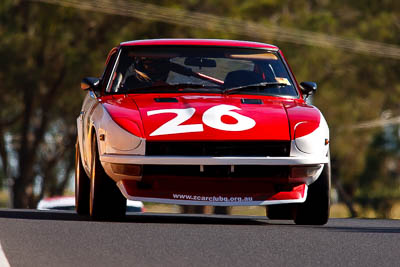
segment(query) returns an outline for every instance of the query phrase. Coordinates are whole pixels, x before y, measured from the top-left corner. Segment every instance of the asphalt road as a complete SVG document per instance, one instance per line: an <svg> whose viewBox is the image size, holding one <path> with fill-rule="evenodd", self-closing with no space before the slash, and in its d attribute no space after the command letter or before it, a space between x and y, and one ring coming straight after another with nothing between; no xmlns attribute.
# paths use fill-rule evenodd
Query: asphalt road
<svg viewBox="0 0 400 267"><path fill-rule="evenodd" d="M126 220L117 222L95 222L87 218L82 218L71 212L58 212L0 209L0 265L6 261L12 266L191 266L400 266L400 220L331 219L326 226L297 226L288 221L273 221L260 217L200 215L144 214L127 215Z"/></svg>

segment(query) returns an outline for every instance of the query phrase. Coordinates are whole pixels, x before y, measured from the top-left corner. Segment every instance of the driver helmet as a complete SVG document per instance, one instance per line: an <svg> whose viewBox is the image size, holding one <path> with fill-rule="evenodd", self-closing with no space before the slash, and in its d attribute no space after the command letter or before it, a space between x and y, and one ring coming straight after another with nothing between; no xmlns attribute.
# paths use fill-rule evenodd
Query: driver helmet
<svg viewBox="0 0 400 267"><path fill-rule="evenodd" d="M170 71L169 64L170 63L169 58L165 58L143 57L138 57L136 60L136 64L135 64L137 69L142 72L149 76L149 78L153 81L166 81L168 77L169 71Z"/></svg>

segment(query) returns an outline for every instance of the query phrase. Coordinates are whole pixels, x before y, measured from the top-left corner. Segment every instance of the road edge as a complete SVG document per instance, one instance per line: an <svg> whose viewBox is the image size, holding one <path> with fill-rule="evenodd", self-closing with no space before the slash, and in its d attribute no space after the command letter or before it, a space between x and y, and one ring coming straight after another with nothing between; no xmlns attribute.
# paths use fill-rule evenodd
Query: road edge
<svg viewBox="0 0 400 267"><path fill-rule="evenodd" d="M0 241L0 266L3 267L10 267L10 265L6 256L2 248L1 243Z"/></svg>

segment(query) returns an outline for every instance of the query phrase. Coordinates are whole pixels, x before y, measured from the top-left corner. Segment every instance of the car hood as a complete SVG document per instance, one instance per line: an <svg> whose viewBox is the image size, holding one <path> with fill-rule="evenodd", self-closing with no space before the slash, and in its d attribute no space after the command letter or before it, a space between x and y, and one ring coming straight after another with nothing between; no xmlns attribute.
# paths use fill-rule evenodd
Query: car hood
<svg viewBox="0 0 400 267"><path fill-rule="evenodd" d="M208 95L154 94L144 94L141 95L114 96L103 101L105 107L112 117L120 126L136 135L140 135L148 140L213 140L217 141L230 140L290 140L294 137L292 133L295 125L300 122L304 111L309 115L310 106L296 104L292 99L289 105L278 98L264 98L256 96ZM128 119L136 125L134 131L122 124ZM293 124L288 118L293 117ZM310 115L308 119L316 115Z"/></svg>

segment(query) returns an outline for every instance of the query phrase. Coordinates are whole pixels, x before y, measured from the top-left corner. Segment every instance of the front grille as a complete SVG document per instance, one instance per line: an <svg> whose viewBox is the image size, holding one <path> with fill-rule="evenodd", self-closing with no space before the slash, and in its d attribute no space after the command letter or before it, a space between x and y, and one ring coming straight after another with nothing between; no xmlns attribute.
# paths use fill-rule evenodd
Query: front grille
<svg viewBox="0 0 400 267"><path fill-rule="evenodd" d="M162 176L185 177L185 178L192 177L192 178L199 177L209 177L232 178L244 178L242 177L251 178L288 178L290 168L287 166L275 166L253 165L235 165L233 168L229 165L205 165L201 167L198 165L143 165L143 177L153 176L158 177Z"/></svg>
<svg viewBox="0 0 400 267"><path fill-rule="evenodd" d="M282 157L289 156L290 150L290 141L244 141L240 142L224 141L209 141L199 142L177 141L146 141L146 155L151 156L212 156L216 157L231 156L259 156L263 157L267 156L274 157Z"/></svg>

